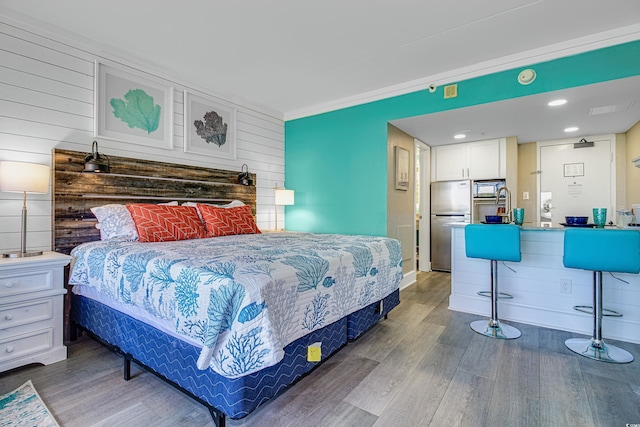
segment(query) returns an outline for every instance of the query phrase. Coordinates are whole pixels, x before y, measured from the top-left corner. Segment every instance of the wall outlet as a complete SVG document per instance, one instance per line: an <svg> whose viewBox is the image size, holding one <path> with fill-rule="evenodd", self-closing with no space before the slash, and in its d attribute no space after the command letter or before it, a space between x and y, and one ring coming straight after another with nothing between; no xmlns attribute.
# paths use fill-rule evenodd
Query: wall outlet
<svg viewBox="0 0 640 427"><path fill-rule="evenodd" d="M523 194L523 200L528 200L529 198L529 193L528 191L524 191Z"/></svg>
<svg viewBox="0 0 640 427"><path fill-rule="evenodd" d="M560 279L560 293L563 294L571 294L572 292L572 283L571 279Z"/></svg>

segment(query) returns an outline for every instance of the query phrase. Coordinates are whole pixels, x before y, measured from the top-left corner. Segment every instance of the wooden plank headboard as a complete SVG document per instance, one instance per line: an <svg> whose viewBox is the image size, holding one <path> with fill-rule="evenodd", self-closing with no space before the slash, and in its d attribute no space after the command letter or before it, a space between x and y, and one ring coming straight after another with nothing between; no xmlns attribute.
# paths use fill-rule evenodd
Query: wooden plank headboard
<svg viewBox="0 0 640 427"><path fill-rule="evenodd" d="M172 201L197 201L205 203L225 203L236 199L250 205L255 215L256 209L256 187L238 184L238 172L114 156L109 156L111 173L83 173L84 163L87 153L56 149L53 153L54 172L53 187L53 247L55 251L67 254L76 246L84 242L100 240L99 230L95 228L97 221L90 208L111 203L158 203ZM256 183L256 177L252 173L251 177Z"/></svg>

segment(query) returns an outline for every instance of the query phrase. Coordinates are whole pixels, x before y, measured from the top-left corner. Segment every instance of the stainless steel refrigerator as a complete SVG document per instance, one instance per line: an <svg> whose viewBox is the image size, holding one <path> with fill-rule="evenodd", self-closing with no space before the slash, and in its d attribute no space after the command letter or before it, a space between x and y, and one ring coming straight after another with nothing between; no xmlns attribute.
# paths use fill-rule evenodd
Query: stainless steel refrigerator
<svg viewBox="0 0 640 427"><path fill-rule="evenodd" d="M472 185L470 179L461 181L444 181L431 183L431 269L442 271L451 271L451 228L445 225L454 222L471 222L471 211Z"/></svg>

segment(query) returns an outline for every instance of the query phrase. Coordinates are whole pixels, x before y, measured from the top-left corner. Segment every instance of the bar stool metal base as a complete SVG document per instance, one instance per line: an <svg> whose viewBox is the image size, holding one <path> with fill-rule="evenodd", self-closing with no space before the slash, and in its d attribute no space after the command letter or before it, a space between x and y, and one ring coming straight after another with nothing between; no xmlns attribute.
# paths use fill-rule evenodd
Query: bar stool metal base
<svg viewBox="0 0 640 427"><path fill-rule="evenodd" d="M513 295L501 292L499 292L498 295L498 299L513 299ZM485 297L491 298L491 291L481 291L477 292L477 295Z"/></svg>
<svg viewBox="0 0 640 427"><path fill-rule="evenodd" d="M634 356L625 350L613 345L605 344L604 340L600 340L580 338L573 338L565 341L566 347L572 351L585 357L595 360L604 362L621 364L633 362Z"/></svg>
<svg viewBox="0 0 640 427"><path fill-rule="evenodd" d="M589 314L593 314L594 313L593 308L593 306L580 305L575 305L577 306L573 306L574 310ZM612 317L622 317L624 316L620 313L614 310L603 308L602 309L602 314L603 316Z"/></svg>
<svg viewBox="0 0 640 427"><path fill-rule="evenodd" d="M514 339L521 336L521 332L517 328L500 322L489 320L478 320L470 323L471 329L480 334L488 337L500 339Z"/></svg>

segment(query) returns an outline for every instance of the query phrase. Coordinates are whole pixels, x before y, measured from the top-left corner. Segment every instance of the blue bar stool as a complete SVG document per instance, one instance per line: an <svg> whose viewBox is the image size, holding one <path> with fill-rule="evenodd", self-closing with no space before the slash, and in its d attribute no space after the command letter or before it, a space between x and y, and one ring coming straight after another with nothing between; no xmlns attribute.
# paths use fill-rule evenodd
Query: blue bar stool
<svg viewBox="0 0 640 427"><path fill-rule="evenodd" d="M631 363L634 359L632 354L618 347L605 343L602 337L602 319L603 315L602 298L602 272L635 273L640 272L640 232L632 230L573 228L565 229L563 263L565 267L588 270L593 271L593 333L591 339L573 338L565 341L565 345L571 350L581 355L595 360L613 363Z"/></svg>
<svg viewBox="0 0 640 427"><path fill-rule="evenodd" d="M520 227L512 224L470 224L465 226L465 246L466 256L470 258L478 258L490 260L491 272L491 317L488 323L484 320L473 321L470 325L475 332L489 337L503 339L514 339L521 336L521 332L515 327L499 322L498 317L498 276L497 261L504 261L521 262L520 239Z"/></svg>

